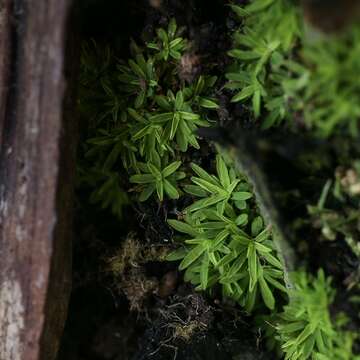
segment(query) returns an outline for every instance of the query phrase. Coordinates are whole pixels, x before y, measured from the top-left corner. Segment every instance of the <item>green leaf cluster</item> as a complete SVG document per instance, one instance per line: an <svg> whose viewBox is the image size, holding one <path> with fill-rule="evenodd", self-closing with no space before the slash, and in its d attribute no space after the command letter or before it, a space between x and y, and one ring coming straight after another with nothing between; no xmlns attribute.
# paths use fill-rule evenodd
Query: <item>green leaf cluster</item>
<svg viewBox="0 0 360 360"><path fill-rule="evenodd" d="M170 58L177 60L181 58L183 52L186 48L187 44L187 40L181 37L182 29L177 26L175 19L171 19L168 26L167 31L161 28L157 30L157 38L155 41L147 43L147 47L150 49L155 50L155 58L158 60L162 60L166 61Z"/></svg>
<svg viewBox="0 0 360 360"><path fill-rule="evenodd" d="M233 168L229 169L221 155L217 155L216 160L217 175L211 175L196 164L192 164L192 169L197 176L191 177L192 183L184 187L184 191L193 196L196 201L184 210L184 217L182 221L174 219L168 220L169 224L177 231L185 235L181 237L182 246L169 256L169 260L181 260L180 269L185 271L184 279L195 285L198 290L210 289L216 284L220 284L224 296L235 300L250 313L259 303L263 303L270 309L275 309L275 302L274 289L287 293L283 283L283 266L276 256L270 228L266 227L262 218L257 211L252 190L245 178L238 175Z"/></svg>
<svg viewBox="0 0 360 360"><path fill-rule="evenodd" d="M114 50L107 45L100 45L94 40L83 43L82 47L80 60L81 66L79 78L79 94L78 98L80 114L85 118L88 125L93 129L99 126L107 130L113 123L118 121L122 114L121 109L124 109L126 105L126 99L120 96L119 83L116 79L117 70L114 61L115 56Z"/></svg>
<svg viewBox="0 0 360 360"><path fill-rule="evenodd" d="M120 174L116 172L106 171L99 171L95 168L85 170L80 168L78 172L78 186L81 187L87 186L93 189L89 199L90 204L99 204L102 209L105 209L109 208L114 215L121 218L123 214L123 208L129 204L129 196L123 189Z"/></svg>
<svg viewBox="0 0 360 360"><path fill-rule="evenodd" d="M132 40L130 48L132 57L125 61L117 58L115 50L111 51L93 42L84 45L82 56L82 70L80 96L80 107L82 116L88 123L90 128L84 148L84 167L88 168L88 174L99 173L121 173L125 171L129 176L130 182L137 184L134 189L139 192L140 200L144 201L155 193L161 202L165 196L173 199L179 197L177 181L184 178L184 174L176 171L181 165L181 153L187 151L189 147L199 148L197 132L198 127L210 126L209 111L219 108L216 101L210 97L216 78L202 75L192 83L187 83L179 76L180 60L187 48L187 41L180 36L182 30L177 27L175 20L171 20L167 29L157 29L155 40L141 47ZM95 194L91 197L116 209L116 204L100 199L102 193L96 188L103 185L94 178ZM169 173L173 168L176 163L176 168L173 172ZM114 196L114 203L119 198Z"/></svg>
<svg viewBox="0 0 360 360"><path fill-rule="evenodd" d="M300 73L302 69L291 59L291 52L301 33L301 28L297 8L290 2L286 0L254 0L243 6L231 5L233 10L242 22L241 28L233 34L233 48L228 54L235 60L226 76L229 81L225 87L235 91L232 102L251 102L251 106L254 117L258 118L263 112L264 107L266 110L266 117L263 123L263 127L268 127L286 118L287 114L287 104L292 92L304 85L304 78L292 79L289 75L289 68ZM284 87L288 89L284 93Z"/></svg>
<svg viewBox="0 0 360 360"><path fill-rule="evenodd" d="M160 158L155 164L148 162L147 164L143 163L139 163L139 167L144 173L132 175L129 182L146 185L144 189L140 195L139 200L141 201L145 201L156 191L158 197L160 201L163 201L164 193L166 193L170 199L179 199L179 192L176 186L176 181L182 179L186 176L185 173L176 171L181 165L181 161L175 161L163 168L162 169Z"/></svg>
<svg viewBox="0 0 360 360"><path fill-rule="evenodd" d="M352 349L354 338L354 334L349 332L343 331L337 326L336 321L331 319L330 310L330 306L334 299L335 293L331 286L331 278L326 278L323 271L319 270L317 277L313 277L302 271L294 273L294 289L289 290L289 296L290 300L288 305L284 306L284 310L279 316L279 320L276 326L277 337L285 356L285 360L305 360L309 359L318 360L354 360L359 358L353 354Z"/></svg>
<svg viewBox="0 0 360 360"><path fill-rule="evenodd" d="M147 99L151 98L155 95L159 80L155 70L154 60L150 57L146 59L142 52L136 54L134 59L129 59L127 64L120 64L116 66L119 72L118 79L121 84L121 90L131 96L135 96L134 103L134 107L137 109L147 105Z"/></svg>
<svg viewBox="0 0 360 360"><path fill-rule="evenodd" d="M344 33L335 38L325 38L321 39L315 43L306 43L302 50L302 57L303 61L310 70L310 75L306 85L298 96L303 96L304 100L304 118L308 125L317 129L320 135L325 136L330 136L338 128L343 129L347 133L355 137L359 132L360 107L359 103L360 99L360 86L357 79L360 69L360 64L358 60L360 55L360 26L357 24L350 28Z"/></svg>
<svg viewBox="0 0 360 360"><path fill-rule="evenodd" d="M358 136L360 114L359 101L359 85L357 79L359 71L360 37L360 24L354 24L340 35L327 37L304 28L299 3L285 0L253 0L243 6L231 5L234 12L241 21L239 28L233 35L233 49L228 53L234 60L226 75L229 81L225 87L234 91L233 102L241 102L251 107L255 120L261 116L263 129L277 125L285 120L293 125L295 117L302 120L309 129L313 129L319 136L328 137L338 130L353 136Z"/></svg>

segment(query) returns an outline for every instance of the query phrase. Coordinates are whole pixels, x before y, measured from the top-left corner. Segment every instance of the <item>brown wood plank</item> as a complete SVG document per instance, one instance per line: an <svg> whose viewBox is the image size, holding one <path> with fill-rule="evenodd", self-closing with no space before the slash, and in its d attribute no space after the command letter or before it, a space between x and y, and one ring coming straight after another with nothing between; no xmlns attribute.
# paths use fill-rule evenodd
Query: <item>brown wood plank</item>
<svg viewBox="0 0 360 360"><path fill-rule="evenodd" d="M72 176L74 165L74 137L67 130L68 126L62 124L64 115L63 107L65 84L64 72L65 32L69 0L0 0L0 143L1 147L0 160L0 360L23 360L54 359L65 318L70 286L70 219ZM68 123L74 119L64 119Z"/></svg>
<svg viewBox="0 0 360 360"><path fill-rule="evenodd" d="M5 114L5 106L8 92L9 82L8 76L10 75L9 66L10 68L10 59L12 51L10 44L11 24L10 20L11 16L10 7L11 7L10 0L0 0L0 119L3 119ZM2 127L0 123L0 145L1 147L2 131Z"/></svg>

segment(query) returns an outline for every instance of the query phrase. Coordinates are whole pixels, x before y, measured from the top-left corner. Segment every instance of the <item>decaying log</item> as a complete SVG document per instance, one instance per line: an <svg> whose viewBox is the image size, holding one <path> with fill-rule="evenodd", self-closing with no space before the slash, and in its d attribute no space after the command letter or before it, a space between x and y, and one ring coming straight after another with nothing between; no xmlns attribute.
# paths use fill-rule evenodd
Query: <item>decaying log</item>
<svg viewBox="0 0 360 360"><path fill-rule="evenodd" d="M9 84L8 77L10 74L9 67L10 63L10 59L12 50L10 46L10 34L11 30L10 23L10 0L0 0L0 119L3 119L5 114L5 104L7 96L8 88ZM0 124L0 145L1 147L2 135L2 127Z"/></svg>
<svg viewBox="0 0 360 360"><path fill-rule="evenodd" d="M75 141L73 127L75 120L68 117L72 104L71 100L64 101L65 87L64 64L66 23L70 0L0 0L0 199L0 360L51 360L55 358L59 340L65 320L70 287L71 235L70 216L73 178Z"/></svg>

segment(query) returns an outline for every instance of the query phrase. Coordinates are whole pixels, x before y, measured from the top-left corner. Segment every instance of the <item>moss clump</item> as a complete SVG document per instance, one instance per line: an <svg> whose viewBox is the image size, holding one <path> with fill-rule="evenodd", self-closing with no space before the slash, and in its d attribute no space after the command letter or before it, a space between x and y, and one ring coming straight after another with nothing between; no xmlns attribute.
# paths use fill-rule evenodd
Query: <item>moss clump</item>
<svg viewBox="0 0 360 360"><path fill-rule="evenodd" d="M263 128L271 127L285 121L294 127L295 119L301 118L304 125L311 129L321 136L327 137L339 131L349 134L355 137L358 135L360 114L359 101L359 85L356 77L359 72L360 38L360 26L354 23L341 34L333 37L318 36L317 40L312 41L313 34L309 34L303 24L301 9L296 2L281 0L266 1L254 0L243 6L232 6L240 21L239 30L233 33L234 47L228 54L235 60L227 75L229 82L226 87L236 91L232 101L247 103L250 99L255 119L262 115L261 123Z"/></svg>
<svg viewBox="0 0 360 360"><path fill-rule="evenodd" d="M329 310L333 295L328 278L320 271L316 279L303 272L295 274L295 289L287 290L284 267L276 244L271 215L265 221L261 205L255 201L254 190L248 178L214 149L208 155L207 168L216 168L216 175L193 162L190 166L188 161L200 148L199 128L213 125L210 117L219 106L213 96L216 77L201 75L187 82L180 74L188 44L172 19L167 28L157 30L155 40L141 46L131 42L132 58L119 62L110 50L95 51L95 63L87 48L84 52L81 107L84 115L91 118L88 137L84 145L80 179L92 190L91 199L119 216L127 203L152 202L161 207L170 204L170 212L178 215L167 222L181 235L180 247L168 256L167 260L181 260L179 270L185 270L184 279L198 289L212 293L221 287L223 297L233 299L249 314L270 314L277 321L272 336L282 349L285 360L328 359L331 353L335 360L356 359L352 352L353 335L335 326ZM345 73L340 73L343 58L348 56L342 47L333 45L323 50L320 43L310 52L302 47L303 35L297 6L282 0L254 0L244 7L231 6L244 21L243 28L234 35L236 48L228 54L237 60L227 76L229 89L238 91L231 101L251 102L254 119L266 114L263 128L293 119L295 113L301 113L306 124L325 136L345 127L355 136L358 127L357 86L350 75L354 71L353 62L346 58ZM150 295L169 296L173 280L149 277L145 269L146 262L164 260L167 250L155 249L129 235L116 255L109 259L108 266L115 277L118 286L127 296L132 310L143 312ZM198 316L181 319L169 308L162 315L168 320L172 338L188 341L195 333L207 328ZM338 181L347 195L356 195L359 180L353 171L338 174ZM101 103L94 117L90 109L94 102ZM321 58L325 51L329 57L324 70ZM337 77L335 83L328 87L329 73ZM328 216L320 218L329 224L335 219ZM100 52L102 67L95 65ZM183 202L189 205L183 210L178 208ZM324 206L323 196L317 207ZM280 25L272 26L276 18ZM322 231L330 238L330 231Z"/></svg>

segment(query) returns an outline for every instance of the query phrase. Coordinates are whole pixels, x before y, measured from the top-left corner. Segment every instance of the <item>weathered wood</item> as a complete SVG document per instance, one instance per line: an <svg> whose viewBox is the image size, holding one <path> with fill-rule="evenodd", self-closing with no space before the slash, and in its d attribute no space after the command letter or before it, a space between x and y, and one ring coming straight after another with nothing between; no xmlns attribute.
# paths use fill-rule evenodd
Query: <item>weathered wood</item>
<svg viewBox="0 0 360 360"><path fill-rule="evenodd" d="M55 358L60 336L65 319L70 286L70 220L72 175L74 167L74 141L71 125L74 119L65 118L63 105L65 85L64 67L66 19L70 0L0 0L0 162L0 360L51 360Z"/></svg>
<svg viewBox="0 0 360 360"><path fill-rule="evenodd" d="M8 77L10 74L9 67L10 69L10 58L12 53L12 49L10 45L10 35L11 31L10 20L10 0L0 0L0 119L3 119L5 114L5 106L8 90L9 85L9 81ZM2 133L2 127L0 124L0 145L1 147Z"/></svg>

